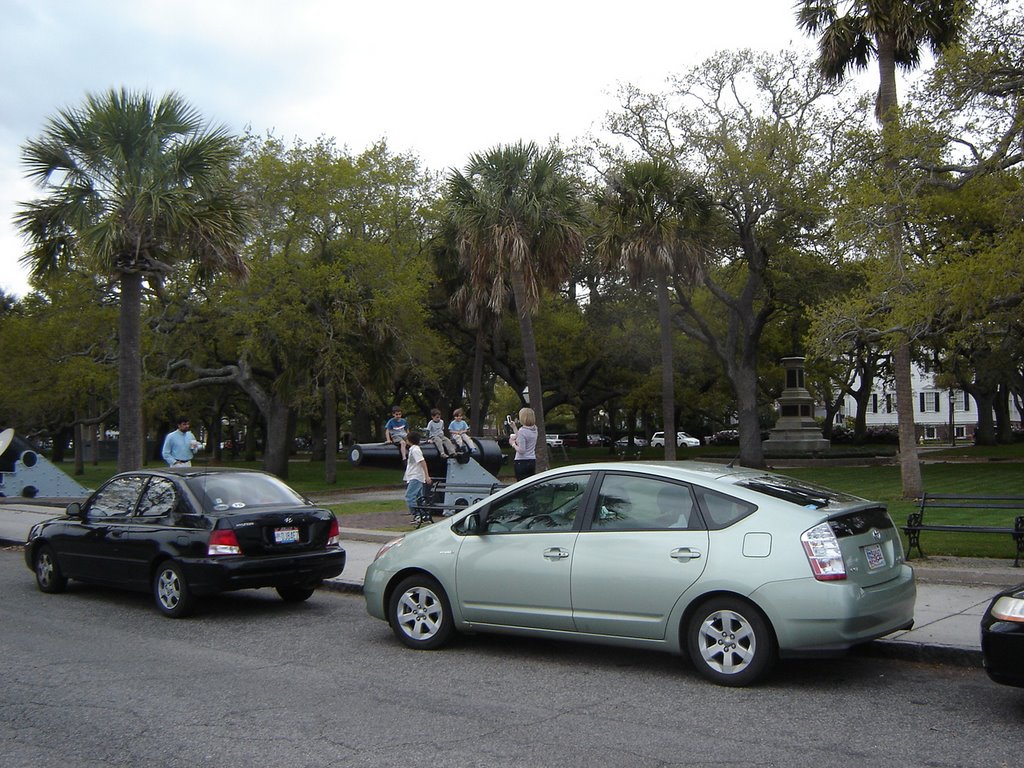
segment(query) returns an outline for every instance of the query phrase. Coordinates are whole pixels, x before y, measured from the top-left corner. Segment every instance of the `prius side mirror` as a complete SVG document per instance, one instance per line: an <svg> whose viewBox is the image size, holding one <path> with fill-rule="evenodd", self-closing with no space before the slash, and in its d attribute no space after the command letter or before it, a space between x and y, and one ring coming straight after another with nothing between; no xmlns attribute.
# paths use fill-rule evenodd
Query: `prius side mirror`
<svg viewBox="0 0 1024 768"><path fill-rule="evenodd" d="M480 514L479 512L473 512L462 519L453 527L454 531L461 535L478 535L483 533L483 526Z"/></svg>
<svg viewBox="0 0 1024 768"><path fill-rule="evenodd" d="M77 502L71 502L66 509L66 515L69 517L83 519L84 516L81 503Z"/></svg>

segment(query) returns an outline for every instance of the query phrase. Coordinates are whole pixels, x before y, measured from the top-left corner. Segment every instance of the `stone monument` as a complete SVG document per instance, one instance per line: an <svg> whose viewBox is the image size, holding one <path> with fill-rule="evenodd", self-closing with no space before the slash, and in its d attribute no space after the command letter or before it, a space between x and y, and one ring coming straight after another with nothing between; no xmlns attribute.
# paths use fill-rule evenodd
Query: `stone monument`
<svg viewBox="0 0 1024 768"><path fill-rule="evenodd" d="M782 359L786 375L786 386L779 398L780 408L780 417L775 425L770 431L769 439L761 443L765 454L770 456L816 454L826 451L830 446L830 441L823 438L821 430L814 418L814 405L813 398L805 387L804 368L805 358L795 356Z"/></svg>

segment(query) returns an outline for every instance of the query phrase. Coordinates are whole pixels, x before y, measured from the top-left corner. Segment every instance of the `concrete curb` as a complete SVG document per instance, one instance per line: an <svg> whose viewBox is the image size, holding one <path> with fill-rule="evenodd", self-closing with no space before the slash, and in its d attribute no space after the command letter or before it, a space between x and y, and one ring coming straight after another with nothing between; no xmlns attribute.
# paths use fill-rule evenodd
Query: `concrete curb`
<svg viewBox="0 0 1024 768"><path fill-rule="evenodd" d="M905 661L930 663L969 668L983 668L983 657L980 649L976 649L901 641L895 640L879 639L853 650L856 655Z"/></svg>

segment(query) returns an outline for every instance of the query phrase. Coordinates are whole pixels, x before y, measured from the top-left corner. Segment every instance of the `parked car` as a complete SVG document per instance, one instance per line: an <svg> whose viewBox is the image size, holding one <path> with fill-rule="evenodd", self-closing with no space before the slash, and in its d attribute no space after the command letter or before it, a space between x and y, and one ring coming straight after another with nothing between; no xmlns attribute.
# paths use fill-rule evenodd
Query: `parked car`
<svg viewBox="0 0 1024 768"><path fill-rule="evenodd" d="M563 444L566 447L579 447L580 443L578 433L567 433L560 436Z"/></svg>
<svg viewBox="0 0 1024 768"><path fill-rule="evenodd" d="M776 658L835 653L912 625L916 589L897 530L884 505L762 471L696 463L680 466L610 463L568 466L542 473L496 493L441 523L386 543L366 572L364 592L368 613L389 622L396 637L412 649L440 648L456 631L504 633L661 649L689 657L702 676L724 685L749 685L766 674Z"/></svg>
<svg viewBox="0 0 1024 768"><path fill-rule="evenodd" d="M618 439L614 442L615 447L622 449L627 447L629 444L629 436L625 436ZM637 447L647 447L648 442L645 438L638 436L633 436L633 444Z"/></svg>
<svg viewBox="0 0 1024 768"><path fill-rule="evenodd" d="M984 667L990 678L997 683L1011 686L1024 687L1024 607L1024 584L1003 591L994 597L981 619L981 642Z"/></svg>
<svg viewBox="0 0 1024 768"><path fill-rule="evenodd" d="M549 448L562 448L564 444L562 439L560 435L556 434L546 434L546 442Z"/></svg>
<svg viewBox="0 0 1024 768"><path fill-rule="evenodd" d="M681 431L676 433L676 443L677 447L698 447L702 444L699 439L691 436L685 432ZM654 432L650 440L650 447L665 447L664 431Z"/></svg>
<svg viewBox="0 0 1024 768"><path fill-rule="evenodd" d="M237 589L273 587L285 601L296 602L308 599L322 580L342 573L347 555L340 545L338 521L330 510L319 508L272 475L257 471L217 468L143 469L117 474L84 501L70 504L65 515L31 527L25 549L26 565L34 571L38 588L47 593L62 592L70 579L153 593L157 608L168 617L183 617L194 607L195 597Z"/></svg>
<svg viewBox="0 0 1024 768"><path fill-rule="evenodd" d="M613 441L608 436L597 434L587 434L587 445L591 447L601 446L606 447L611 446Z"/></svg>
<svg viewBox="0 0 1024 768"><path fill-rule="evenodd" d="M739 445L739 434L738 430L731 429L729 430L721 430L713 434L710 438L708 442L714 445Z"/></svg>

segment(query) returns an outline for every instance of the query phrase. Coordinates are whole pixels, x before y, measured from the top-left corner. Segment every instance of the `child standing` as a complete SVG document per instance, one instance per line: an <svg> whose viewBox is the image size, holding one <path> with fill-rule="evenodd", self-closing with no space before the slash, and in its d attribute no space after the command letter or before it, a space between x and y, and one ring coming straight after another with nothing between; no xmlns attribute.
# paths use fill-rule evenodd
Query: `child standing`
<svg viewBox="0 0 1024 768"><path fill-rule="evenodd" d="M519 412L519 422L521 426L517 429L512 425L513 431L510 437L510 444L516 450L513 464L516 481L521 480L534 474L536 470L536 448L538 436L535 412L530 408L522 408Z"/></svg>
<svg viewBox="0 0 1024 768"><path fill-rule="evenodd" d="M397 405L392 408L392 417L385 425L385 442L390 444L396 442L399 444L401 456L404 462L407 458L407 447L408 423L402 416L402 409Z"/></svg>
<svg viewBox="0 0 1024 768"><path fill-rule="evenodd" d="M479 449L469 436L469 425L464 419L464 411L460 408L453 410L453 419L448 426L449 433L455 444L470 451L479 453Z"/></svg>
<svg viewBox="0 0 1024 768"><path fill-rule="evenodd" d="M444 434L444 426L439 409L435 408L431 410L431 417L426 426L427 439L433 443L437 449L439 455L446 458L451 458L455 456L457 448Z"/></svg>
<svg viewBox="0 0 1024 768"><path fill-rule="evenodd" d="M409 444L407 461L404 479L407 484L405 499L412 518L413 525L418 526L425 522L433 522L429 512L420 509L418 504L419 500L424 494L426 487L431 481L427 464L419 445L421 436L416 432L412 432L407 435L406 439Z"/></svg>

